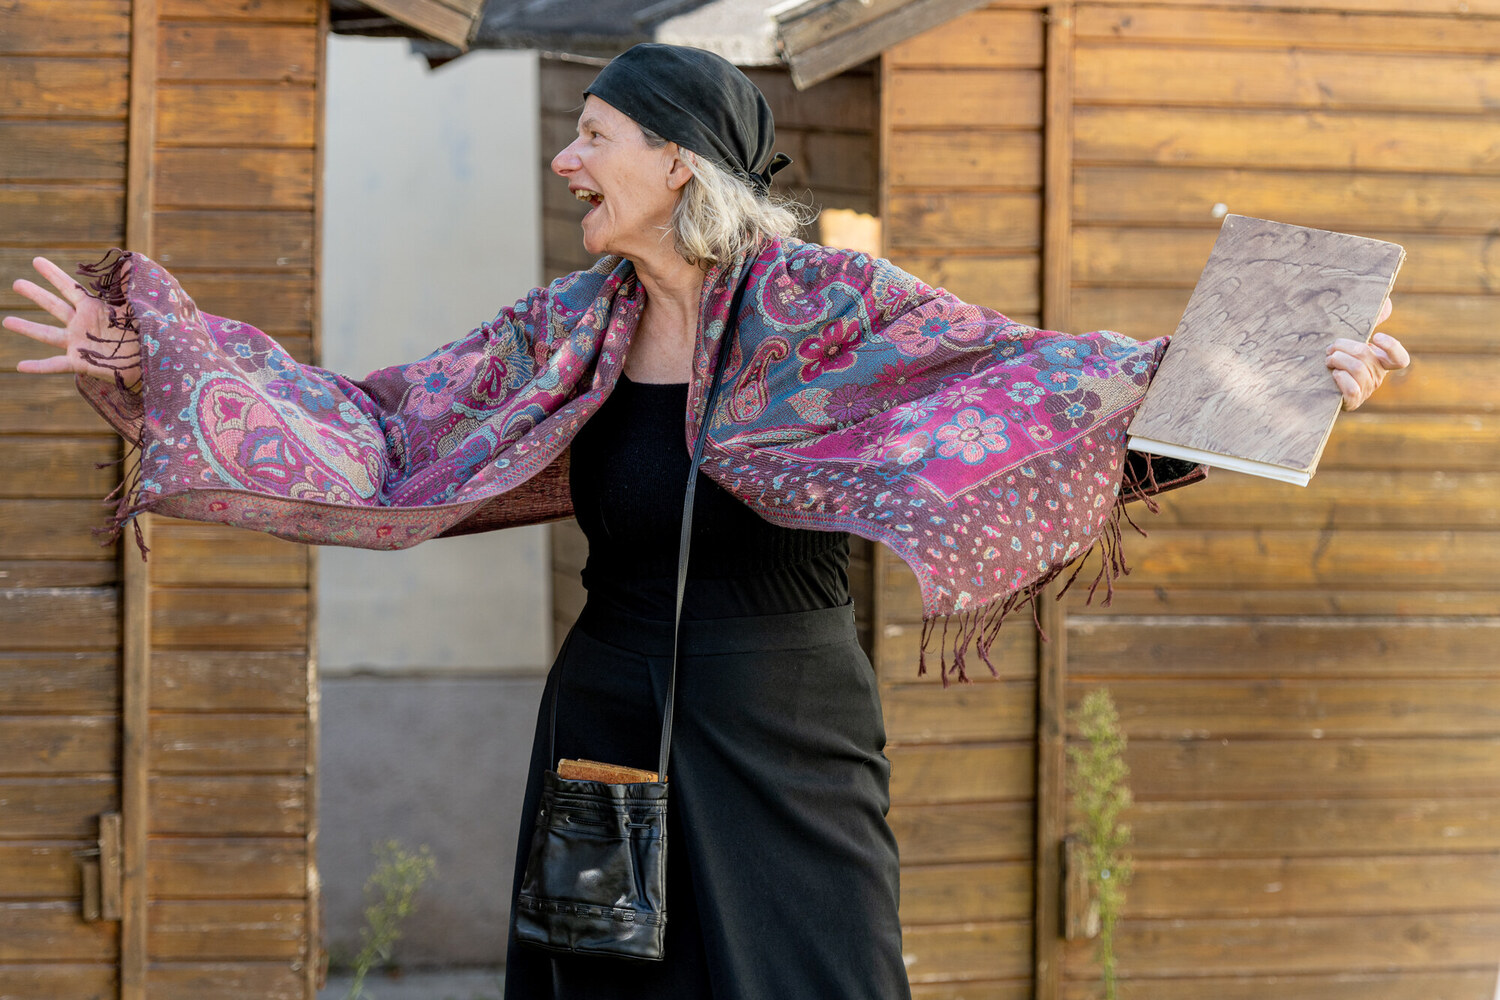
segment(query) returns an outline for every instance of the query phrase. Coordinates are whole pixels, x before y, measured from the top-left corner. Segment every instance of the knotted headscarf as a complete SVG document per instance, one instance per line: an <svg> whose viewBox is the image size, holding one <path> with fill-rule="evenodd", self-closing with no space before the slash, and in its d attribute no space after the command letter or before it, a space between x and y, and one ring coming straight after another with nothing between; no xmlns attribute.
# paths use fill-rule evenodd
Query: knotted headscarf
<svg viewBox="0 0 1500 1000"><path fill-rule="evenodd" d="M745 74L723 57L697 48L642 42L610 61L584 92L602 100L656 134L717 163L753 185L760 194L767 193L772 175L793 161L785 153L774 153L774 120L766 99Z"/></svg>

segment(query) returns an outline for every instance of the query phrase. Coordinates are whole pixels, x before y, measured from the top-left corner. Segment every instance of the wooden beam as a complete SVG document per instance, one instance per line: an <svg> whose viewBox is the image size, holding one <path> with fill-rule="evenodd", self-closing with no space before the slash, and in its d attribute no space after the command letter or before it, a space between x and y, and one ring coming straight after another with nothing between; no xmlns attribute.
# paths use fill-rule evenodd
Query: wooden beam
<svg viewBox="0 0 1500 1000"><path fill-rule="evenodd" d="M122 845L122 883L120 947L120 1000L146 1000L148 963L147 844L149 830L150 662L150 622L149 579L147 567L128 527L121 544L122 684L122 763L121 786ZM157 0L134 0L131 10L131 62L128 125L125 235L127 247L149 255L154 253L152 196L155 146L159 16ZM124 473L127 481L139 470L139 454L127 449ZM149 546L150 520L142 517L138 528Z"/></svg>
<svg viewBox="0 0 1500 1000"><path fill-rule="evenodd" d="M306 651L306 709L309 738L306 755L305 786L307 824L305 832L306 953L301 970L305 998L315 997L326 979L321 927L322 905L320 872L317 863L319 824L316 810L319 760L318 755L321 700L317 658L318 626L317 580L318 560L316 546L304 546L308 595L308 641ZM313 298L311 339L313 360L321 360L322 254L323 249L324 157L326 149L327 67L327 43L330 21L330 6L323 2L319 7L317 34L314 172L316 186L314 196Z"/></svg>
<svg viewBox="0 0 1500 1000"><path fill-rule="evenodd" d="M891 46L985 5L989 0L917 0L907 3L868 3L863 0L843 0L833 5L843 17L822 19L814 30L797 31L793 21L778 24L779 43L789 64L793 81L799 89L805 89L878 55Z"/></svg>
<svg viewBox="0 0 1500 1000"><path fill-rule="evenodd" d="M1056 1000L1060 995L1065 954L1060 910L1062 886L1062 847L1067 821L1065 737L1066 727L1067 635L1065 606L1055 599L1056 583L1040 599L1039 621L1048 641L1038 643L1036 790L1036 889L1034 898L1035 1000ZM1070 326L1071 260L1072 91L1074 4L1057 2L1046 13L1046 53L1044 92L1042 290L1043 326L1063 331Z"/></svg>
<svg viewBox="0 0 1500 1000"><path fill-rule="evenodd" d="M777 24L777 32L780 45L789 53L803 51L830 37L883 17L905 5L905 0L805 0L805 2L779 5L769 12Z"/></svg>
<svg viewBox="0 0 1500 1000"><path fill-rule="evenodd" d="M367 6L462 50L467 50L482 14L483 0L366 0Z"/></svg>
<svg viewBox="0 0 1500 1000"><path fill-rule="evenodd" d="M157 21L156 0L134 0L131 17L131 64L128 118L125 230L127 247L149 254L152 242L151 196L154 165L157 46Z"/></svg>

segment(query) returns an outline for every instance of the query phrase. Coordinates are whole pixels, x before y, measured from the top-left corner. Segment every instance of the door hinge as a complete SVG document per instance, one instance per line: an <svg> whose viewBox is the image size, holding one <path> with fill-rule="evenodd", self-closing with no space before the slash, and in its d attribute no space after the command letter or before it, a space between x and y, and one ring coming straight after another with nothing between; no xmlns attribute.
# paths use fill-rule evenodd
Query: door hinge
<svg viewBox="0 0 1500 1000"><path fill-rule="evenodd" d="M122 835L121 815L117 813L106 813L99 816L98 848L82 852L80 867L82 887L82 918L89 922L121 920L123 886L121 849Z"/></svg>

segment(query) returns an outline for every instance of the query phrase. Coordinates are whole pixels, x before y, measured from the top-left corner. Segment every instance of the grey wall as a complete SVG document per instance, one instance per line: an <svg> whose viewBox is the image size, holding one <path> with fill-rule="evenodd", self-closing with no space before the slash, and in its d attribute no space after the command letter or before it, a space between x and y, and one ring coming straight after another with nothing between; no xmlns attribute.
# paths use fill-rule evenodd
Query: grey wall
<svg viewBox="0 0 1500 1000"><path fill-rule="evenodd" d="M358 950L362 908L361 887L370 870L372 845L393 837L409 848L428 845L437 859L437 875L424 889L395 954L403 967L503 964L519 807L541 681L537 679L478 677L363 677L325 678L323 687L319 863L325 886L325 941L336 964Z"/></svg>
<svg viewBox="0 0 1500 1000"><path fill-rule="evenodd" d="M330 548L319 551L317 628L322 700L319 863L325 890L326 941L335 960L356 950L372 845L391 838L433 850L439 866L396 953L401 965L496 964L503 960L514 838L536 706L551 647L550 578L545 527L430 542L406 553L380 553ZM323 257L323 363L356 376L382 366L413 361L489 319L540 280L535 58L527 53L474 53L432 73L401 41L334 36L329 42Z"/></svg>

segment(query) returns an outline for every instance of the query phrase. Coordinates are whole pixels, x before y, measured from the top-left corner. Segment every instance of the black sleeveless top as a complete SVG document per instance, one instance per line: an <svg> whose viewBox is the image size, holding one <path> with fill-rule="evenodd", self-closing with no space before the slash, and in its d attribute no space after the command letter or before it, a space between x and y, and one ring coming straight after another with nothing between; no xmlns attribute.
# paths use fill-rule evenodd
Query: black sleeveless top
<svg viewBox="0 0 1500 1000"><path fill-rule="evenodd" d="M571 496L578 522L590 544L582 579L591 601L602 601L640 618L671 621L674 606L679 541L686 480L691 457L684 429L688 385L635 383L622 375L611 395L573 440L571 448ZM685 620L777 614L841 606L849 601L848 576L849 541L847 533L782 528L771 524L700 472L697 484L691 552L683 612Z"/></svg>

